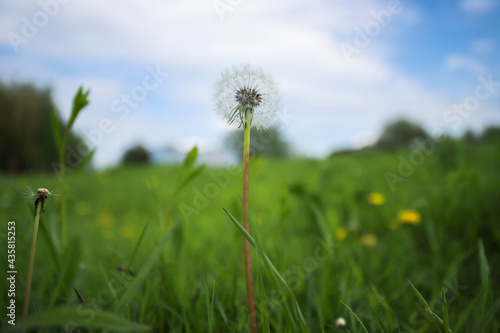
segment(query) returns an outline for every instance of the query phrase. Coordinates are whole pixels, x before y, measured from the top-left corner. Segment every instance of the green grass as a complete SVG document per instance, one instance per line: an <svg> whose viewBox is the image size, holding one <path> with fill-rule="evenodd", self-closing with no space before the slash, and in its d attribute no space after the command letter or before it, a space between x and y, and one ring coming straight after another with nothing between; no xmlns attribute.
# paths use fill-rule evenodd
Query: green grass
<svg viewBox="0 0 500 333"><path fill-rule="evenodd" d="M315 332L336 332L335 319L345 317L349 332L408 332L493 332L500 330L499 310L500 178L500 150L498 145L471 146L449 140L441 145L392 192L386 182L384 171L397 172L400 155L408 159L410 150L343 155L324 160L281 160L256 159L251 162L249 212L257 249L253 251L255 292L259 332L299 332L301 328ZM236 332L248 330L241 233L224 211L241 220L241 170L199 168L191 156L184 166L129 167L66 175L64 181L68 247L64 248L60 240L60 197L47 199L41 219L34 268L30 312L24 323L26 327L40 325L46 333L53 331L50 325L66 326L70 321L90 332L151 330L159 332ZM1 232L0 308L6 309L7 291L6 221L16 221L17 320L20 324L33 222L33 201L26 202L18 193L28 186L58 190L62 186L53 174L40 175L4 176L0 181L0 218L4 226ZM420 223L408 226L397 223L398 212L407 209L417 210L421 216ZM372 191L384 194L386 202L379 206L370 205L367 198ZM342 241L337 238L338 228L345 228L349 234ZM10 327L3 309L0 313L2 329ZM83 306L72 288L77 289L87 304ZM118 270L118 265L128 268L134 275ZM199 192L212 191L201 201ZM367 233L376 244L366 245ZM300 324L299 314L303 315L307 327ZM220 176L215 186L214 173Z"/></svg>

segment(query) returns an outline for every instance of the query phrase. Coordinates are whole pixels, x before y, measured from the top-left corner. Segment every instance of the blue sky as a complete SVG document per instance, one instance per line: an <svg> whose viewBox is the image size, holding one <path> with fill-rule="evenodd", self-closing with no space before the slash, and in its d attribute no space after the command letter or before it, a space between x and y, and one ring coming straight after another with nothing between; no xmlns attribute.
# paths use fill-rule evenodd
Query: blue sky
<svg viewBox="0 0 500 333"><path fill-rule="evenodd" d="M108 166L117 162L125 149L136 143L141 143L154 150L170 145L185 151L196 143L203 152L221 151L224 136L233 129L217 117L211 98L216 80L224 68L243 63L260 66L281 83L283 96L282 120L276 123L299 154L322 157L336 149L362 146L374 142L386 122L402 116L420 123L430 132L461 133L467 129L480 130L484 125L500 124L500 82L500 8L500 0L422 1L374 1L278 0L271 2L261 0L121 1L44 0L38 1L21 1L9 0L0 2L0 80L7 82L29 82L52 88L54 99L62 116L67 119L73 95L80 85L91 89L89 106L77 121L76 128L97 150L95 161L96 166ZM158 84L128 108L126 117L117 108L123 95L137 93L151 70L162 73ZM111 129L96 136L103 119L111 123ZM356 51L348 55L345 48Z"/></svg>

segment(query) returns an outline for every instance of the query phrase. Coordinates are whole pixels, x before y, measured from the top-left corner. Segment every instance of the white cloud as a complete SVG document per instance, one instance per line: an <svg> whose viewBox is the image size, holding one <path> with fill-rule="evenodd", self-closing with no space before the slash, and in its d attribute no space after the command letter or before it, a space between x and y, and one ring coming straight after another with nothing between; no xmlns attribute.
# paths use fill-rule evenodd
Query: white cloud
<svg viewBox="0 0 500 333"><path fill-rule="evenodd" d="M480 39L476 39L472 41L471 40L470 47L472 52L479 54L485 54L493 52L495 48L495 42L493 39L489 38L482 38Z"/></svg>
<svg viewBox="0 0 500 333"><path fill-rule="evenodd" d="M395 68L387 56L398 49L384 41L384 37L404 34L404 28L419 21L419 13L409 6L391 20L349 64L339 48L341 42L351 43L356 29L364 27L373 17L372 12L386 9L386 4L368 0L354 2L315 0L306 3L298 0L267 2L263 0L243 1L231 11L226 11L222 22L214 9L212 0L166 2L158 0L140 2L128 1L70 1L27 43L20 46L20 53L14 57L2 59L3 66L0 70L2 76L17 76L25 80L52 84L57 104L66 117L74 94L80 84L91 88L90 104L75 125L81 133L95 129L104 117L112 119L117 128L99 143L96 159L97 165L105 165L118 160L123 150L139 140L155 148L171 143L183 146L197 142L204 147L214 147L229 128L215 116L211 102L213 83L221 70L236 63L249 62L263 67L282 83L286 110L297 117L282 128L292 140L315 154L325 154L336 144L348 142L359 143L374 137L382 124L396 113L410 115L434 123L439 122L447 101L439 92L431 91ZM122 122L112 111L111 102L142 82L145 65L160 67L172 74ZM9 46L5 31L22 31L21 17L31 18L40 8L23 2L9 2L5 10L10 13L0 28L0 43ZM447 61L448 68L477 69L479 65L461 56L452 55Z"/></svg>
<svg viewBox="0 0 500 333"><path fill-rule="evenodd" d="M445 59L445 68L451 70L465 70L469 71L474 74L482 74L486 72L486 67L477 59L473 57L457 54L449 54Z"/></svg>
<svg viewBox="0 0 500 333"><path fill-rule="evenodd" d="M461 0L460 3L460 8L465 11L467 12L478 13L483 13L488 12L495 8L498 4L498 1L494 0Z"/></svg>

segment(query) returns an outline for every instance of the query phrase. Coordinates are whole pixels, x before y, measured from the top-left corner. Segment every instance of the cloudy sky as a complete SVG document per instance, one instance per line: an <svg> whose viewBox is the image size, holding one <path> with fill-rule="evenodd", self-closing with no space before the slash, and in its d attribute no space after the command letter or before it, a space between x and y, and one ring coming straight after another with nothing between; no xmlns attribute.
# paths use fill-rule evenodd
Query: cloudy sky
<svg viewBox="0 0 500 333"><path fill-rule="evenodd" d="M52 88L53 97L62 116L67 119L73 96L79 86L90 89L90 104L77 120L76 129L89 141L97 146L95 165L106 166L117 162L125 149L136 143L141 143L154 150L170 145L185 151L195 143L205 152L221 150L224 135L233 129L217 117L212 100L214 85L222 70L235 64L246 63L261 67L281 83L283 108L277 124L298 153L313 156L324 156L335 149L362 146L373 141L387 122L402 116L420 123L431 133L447 132L457 134L467 129L479 130L490 123L500 124L500 0L377 1L277 0L184 0L111 1L53 0L27 1L7 0L0 2L0 80L7 82L28 82Z"/></svg>

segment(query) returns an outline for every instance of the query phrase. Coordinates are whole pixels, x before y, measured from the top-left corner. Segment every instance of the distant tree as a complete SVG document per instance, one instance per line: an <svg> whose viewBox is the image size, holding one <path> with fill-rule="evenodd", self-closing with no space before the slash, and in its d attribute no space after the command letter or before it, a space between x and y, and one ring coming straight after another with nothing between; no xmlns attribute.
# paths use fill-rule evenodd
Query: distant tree
<svg viewBox="0 0 500 333"><path fill-rule="evenodd" d="M122 165L137 165L144 164L146 165L150 163L150 153L144 146L140 145L135 145L127 150L123 156L122 161Z"/></svg>
<svg viewBox="0 0 500 333"><path fill-rule="evenodd" d="M408 146L414 142L419 139L424 139L428 138L428 135L424 129L420 126L403 119L401 119L396 121L385 126L384 130L375 145L376 147L381 148L392 148Z"/></svg>
<svg viewBox="0 0 500 333"><path fill-rule="evenodd" d="M462 140L468 143L473 144L477 144L480 140L480 139L473 131L469 130L467 130L464 134L462 138Z"/></svg>
<svg viewBox="0 0 500 333"><path fill-rule="evenodd" d="M45 171L52 170L51 163L60 159L54 143L50 113L55 106L52 99L50 89L41 89L29 84L17 84L7 85L0 82L0 131L1 135L0 146L0 171L12 173L24 171ZM69 136L68 145L75 147L82 140L71 132ZM62 124L59 125L62 130Z"/></svg>
<svg viewBox="0 0 500 333"><path fill-rule="evenodd" d="M489 126L484 129L484 130L481 136L481 141L486 142L500 142L500 127L498 126Z"/></svg>
<svg viewBox="0 0 500 333"><path fill-rule="evenodd" d="M253 128L251 130L250 155L255 156L269 156L283 158L289 156L290 152L289 144L284 140L278 128L273 127L271 128L258 130ZM234 153L241 157L243 148L243 130L239 130L230 133L226 138L225 141L226 146Z"/></svg>

